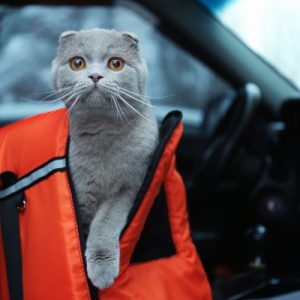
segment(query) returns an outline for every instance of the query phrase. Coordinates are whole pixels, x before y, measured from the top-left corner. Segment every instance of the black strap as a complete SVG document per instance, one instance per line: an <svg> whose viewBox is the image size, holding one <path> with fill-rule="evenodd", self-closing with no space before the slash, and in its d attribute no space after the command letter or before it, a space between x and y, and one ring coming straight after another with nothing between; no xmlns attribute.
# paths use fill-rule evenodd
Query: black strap
<svg viewBox="0 0 300 300"><path fill-rule="evenodd" d="M19 193L14 195L1 201L0 198L0 217L2 234L4 254L5 259L6 263L6 268L8 283L10 298L10 300L23 300L22 271L21 243L20 242L19 226L18 207L23 201L23 193ZM10 172L2 173L0 177L5 187L9 186L17 181L16 175Z"/></svg>

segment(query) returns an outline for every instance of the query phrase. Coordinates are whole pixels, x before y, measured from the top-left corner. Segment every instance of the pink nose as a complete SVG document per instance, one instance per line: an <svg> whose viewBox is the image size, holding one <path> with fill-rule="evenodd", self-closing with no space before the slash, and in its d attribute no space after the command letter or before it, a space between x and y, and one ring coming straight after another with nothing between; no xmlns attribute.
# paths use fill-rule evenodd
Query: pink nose
<svg viewBox="0 0 300 300"><path fill-rule="evenodd" d="M90 75L89 74L88 78L92 79L93 82L96 83L102 78L104 77L102 76L101 75L97 73L94 73Z"/></svg>

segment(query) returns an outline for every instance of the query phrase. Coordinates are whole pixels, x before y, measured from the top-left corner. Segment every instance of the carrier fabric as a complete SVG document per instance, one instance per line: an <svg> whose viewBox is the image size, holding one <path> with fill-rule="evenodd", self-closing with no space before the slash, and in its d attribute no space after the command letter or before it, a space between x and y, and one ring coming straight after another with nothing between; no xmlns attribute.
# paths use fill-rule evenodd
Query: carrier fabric
<svg viewBox="0 0 300 300"><path fill-rule="evenodd" d="M66 110L62 109L56 111L38 115L15 123L0 129L0 197L1 211L0 254L0 300L97 300L125 300L129 299L154 300L212 300L211 290L204 270L191 239L186 204L185 186L175 167L175 152L182 134L181 112L172 112L167 115L161 126L160 133L160 143L155 152L147 173L120 239L121 258L119 275L112 286L103 290L96 290L88 280L84 258L85 242L83 241L76 197L68 167L68 122ZM25 200L26 206L24 210L18 211L18 203L14 203L15 215L18 229L17 238L9 234L9 226L4 221L6 207L17 199ZM20 255L20 265L12 261L10 251L14 252L18 251ZM9 298L19 288L18 299ZM8 182L5 178L13 175L16 179ZM9 249L8 245L16 245L17 249ZM11 239L19 240L19 245Z"/></svg>

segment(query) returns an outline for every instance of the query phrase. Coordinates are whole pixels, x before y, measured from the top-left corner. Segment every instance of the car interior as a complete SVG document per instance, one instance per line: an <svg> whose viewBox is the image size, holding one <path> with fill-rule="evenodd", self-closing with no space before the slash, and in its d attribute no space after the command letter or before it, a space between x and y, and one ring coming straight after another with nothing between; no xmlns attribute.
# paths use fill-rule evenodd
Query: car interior
<svg viewBox="0 0 300 300"><path fill-rule="evenodd" d="M268 62L254 52L218 20L201 1L181 0L84 1L80 0L72 1L72 5L68 1L46 0L42 1L11 1L0 5L1 38L0 51L0 61L8 60L9 42L15 29L18 36L23 35L29 41L32 33L41 31L38 20L22 27L22 20L17 22L20 12L32 19L29 8L53 11L41 13L49 16L49 25L55 16L55 11L73 9L90 19L90 23L82 23L80 18L72 21L70 26L96 26L98 10L114 20L106 26L113 27L129 27L133 32L135 24L132 20L142 19L144 23L137 30L142 44L145 39L145 52L149 62L149 94L160 122L168 111L176 109L183 111L184 132L177 154L177 167L185 182L187 195L192 237L208 275L215 300L264 299L300 299L300 201L300 156L300 92L294 83L285 77ZM18 74L14 79L8 63L1 72L3 80L0 103L0 127L29 115L53 108L46 105L36 106L19 98L21 94L33 99L37 90L32 82L22 81L16 85ZM51 54L39 57L49 64L53 55L58 32L68 26L68 24L58 24L56 31L47 41ZM40 66L36 64L18 70L27 76ZM43 69L47 83L40 83L42 87L51 86L50 75ZM17 68L29 58L25 55L19 62ZM129 11L134 15L127 20L123 18ZM42 47L31 51L44 51Z"/></svg>

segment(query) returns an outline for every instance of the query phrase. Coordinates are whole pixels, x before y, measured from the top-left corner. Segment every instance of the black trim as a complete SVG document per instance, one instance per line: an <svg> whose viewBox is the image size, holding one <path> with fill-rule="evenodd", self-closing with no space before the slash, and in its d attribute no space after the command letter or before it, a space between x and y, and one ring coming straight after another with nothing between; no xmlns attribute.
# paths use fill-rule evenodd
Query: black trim
<svg viewBox="0 0 300 300"><path fill-rule="evenodd" d="M79 209L78 200L75 189L73 180L70 171L69 156L70 138L68 138L66 149L66 170L69 184L72 196L72 197L74 208L76 218L81 250L82 258L84 264L84 268L85 276L89 287L90 297L91 295L91 300L98 300L98 290L92 283L87 275L87 266L85 256L84 254L86 249L86 242L84 238L82 227L82 223L80 214Z"/></svg>
<svg viewBox="0 0 300 300"><path fill-rule="evenodd" d="M128 227L134 217L140 206L151 183L157 167L165 148L174 132L180 122L182 118L182 113L179 111L173 111L169 112L162 122L159 133L160 140L159 144L154 153L149 167L148 168L147 172L141 187L138 193L133 206L131 210L127 219L127 223L122 232L121 235L122 236Z"/></svg>
<svg viewBox="0 0 300 300"><path fill-rule="evenodd" d="M23 192L19 192L19 193L11 197L4 201L0 202L0 217L2 234L4 254L6 263L6 271L8 282L9 294L11 300L23 300L22 268L21 241L20 243L19 225L18 206L24 198ZM1 179L5 187L11 185L18 181L17 177L14 173L10 172L5 172L0 175L0 179Z"/></svg>
<svg viewBox="0 0 300 300"><path fill-rule="evenodd" d="M162 258L170 257L176 254L176 248L173 241L171 231L169 220L167 201L165 188L163 186L159 194L155 200L153 205L148 216L144 227L140 237L133 253L130 263L140 263Z"/></svg>
<svg viewBox="0 0 300 300"><path fill-rule="evenodd" d="M31 183L20 190L10 194L8 196L1 198L0 196L0 202L3 200L5 200L14 196L18 194L19 193L23 192L31 187L35 185L41 181L49 177L55 173L65 171L66 168L64 167L62 168L58 168L48 173L44 176L40 177L36 180ZM14 183L10 183L7 187L6 185L5 188L8 188L16 183L21 180L28 177L34 173L36 171L37 171L53 161L61 159L65 159L65 157L57 157L53 159L52 159L38 167L34 169L34 170L20 178L15 182Z"/></svg>

